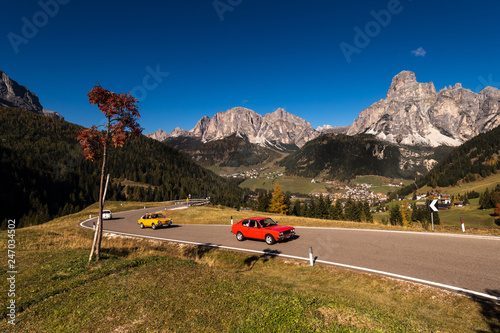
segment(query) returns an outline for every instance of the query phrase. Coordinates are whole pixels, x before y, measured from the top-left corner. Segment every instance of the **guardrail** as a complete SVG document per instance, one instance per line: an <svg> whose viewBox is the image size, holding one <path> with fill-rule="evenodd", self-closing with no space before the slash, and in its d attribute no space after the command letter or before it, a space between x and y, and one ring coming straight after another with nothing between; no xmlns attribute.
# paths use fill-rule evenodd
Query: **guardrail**
<svg viewBox="0 0 500 333"><path fill-rule="evenodd" d="M206 205L210 203L210 199L190 199L189 201L187 200L173 200L168 202L173 202L175 205L184 204L188 206L199 206Z"/></svg>

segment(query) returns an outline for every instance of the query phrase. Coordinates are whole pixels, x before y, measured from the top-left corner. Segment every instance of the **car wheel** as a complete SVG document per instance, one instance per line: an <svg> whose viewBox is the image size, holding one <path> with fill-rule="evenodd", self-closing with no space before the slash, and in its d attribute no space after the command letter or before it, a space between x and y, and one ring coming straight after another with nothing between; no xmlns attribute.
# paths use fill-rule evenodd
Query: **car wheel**
<svg viewBox="0 0 500 333"><path fill-rule="evenodd" d="M154 223L152 223L152 229L155 230L156 228L156 224Z"/></svg>
<svg viewBox="0 0 500 333"><path fill-rule="evenodd" d="M243 233L239 231L238 233L237 231L236 237L238 241L243 241L245 238L243 234L241 234Z"/></svg>
<svg viewBox="0 0 500 333"><path fill-rule="evenodd" d="M271 234L267 234L265 237L265 240L268 245L271 245L275 243L276 242L274 238Z"/></svg>
<svg viewBox="0 0 500 333"><path fill-rule="evenodd" d="M143 229L144 227L143 223L140 223L140 228Z"/></svg>

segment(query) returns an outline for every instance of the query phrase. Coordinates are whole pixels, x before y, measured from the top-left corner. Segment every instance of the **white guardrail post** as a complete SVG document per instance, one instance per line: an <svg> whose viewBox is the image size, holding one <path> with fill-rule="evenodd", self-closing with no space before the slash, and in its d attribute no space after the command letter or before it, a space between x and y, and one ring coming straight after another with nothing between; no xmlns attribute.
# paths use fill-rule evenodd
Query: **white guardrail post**
<svg viewBox="0 0 500 333"><path fill-rule="evenodd" d="M310 262L310 266L314 266L314 262L313 253L312 247L309 247L309 254Z"/></svg>

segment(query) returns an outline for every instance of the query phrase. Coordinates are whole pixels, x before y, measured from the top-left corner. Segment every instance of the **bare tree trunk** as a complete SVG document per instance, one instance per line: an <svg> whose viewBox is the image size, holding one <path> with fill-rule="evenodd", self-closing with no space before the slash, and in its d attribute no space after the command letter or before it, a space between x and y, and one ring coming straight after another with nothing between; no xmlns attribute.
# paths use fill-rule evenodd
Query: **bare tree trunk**
<svg viewBox="0 0 500 333"><path fill-rule="evenodd" d="M102 217L103 211L103 194L104 178L106 159L106 155L107 145L104 146L103 161L101 175L100 185L99 200L99 219L100 223L98 224L97 233L98 231L97 238L96 257L96 261L99 261L100 257L100 253L102 237L103 223Z"/></svg>
<svg viewBox="0 0 500 333"><path fill-rule="evenodd" d="M95 251L95 247L97 242L97 225L99 225L99 216L97 219L97 223L94 230L94 237L92 246L89 258L89 263L91 262Z"/></svg>
<svg viewBox="0 0 500 333"><path fill-rule="evenodd" d="M103 190L106 161L107 143L109 140L110 131L109 127L110 123L110 119L108 117L108 124L106 138L106 143L104 144L103 155L103 159L101 173L99 193L99 210L98 221L95 232L93 245L92 246L91 253L89 258L89 262L91 261L95 250L95 257L98 262L100 258L100 253L102 237L103 223L102 217L103 209Z"/></svg>

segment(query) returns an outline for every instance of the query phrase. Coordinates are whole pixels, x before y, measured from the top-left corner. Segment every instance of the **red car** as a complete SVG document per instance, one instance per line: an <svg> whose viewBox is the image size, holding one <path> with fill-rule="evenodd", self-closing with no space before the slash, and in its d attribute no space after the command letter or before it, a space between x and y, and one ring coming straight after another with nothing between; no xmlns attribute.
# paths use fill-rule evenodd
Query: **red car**
<svg viewBox="0 0 500 333"><path fill-rule="evenodd" d="M232 226L232 233L235 234L238 241L242 241L248 238L265 240L268 245L271 245L279 241L292 238L295 234L295 228L288 226L279 226L275 221L268 217L261 217L257 218L251 218L242 220Z"/></svg>

